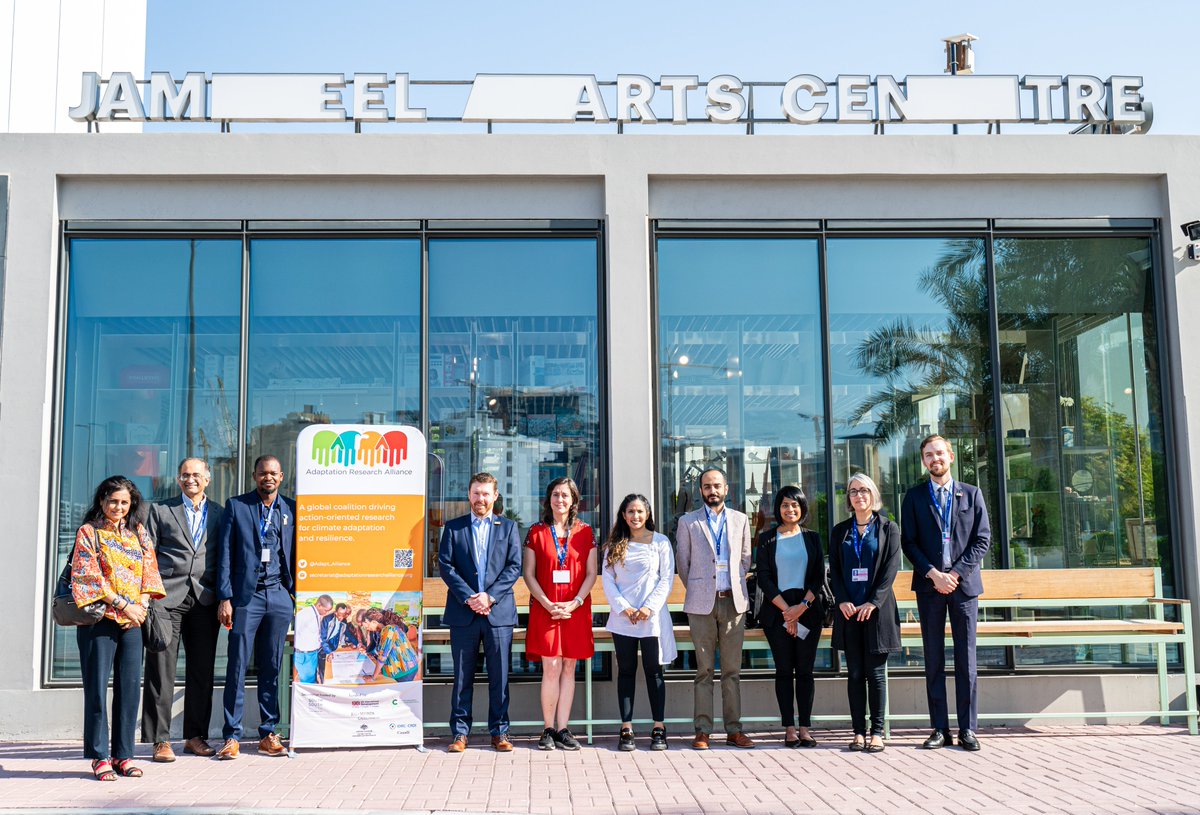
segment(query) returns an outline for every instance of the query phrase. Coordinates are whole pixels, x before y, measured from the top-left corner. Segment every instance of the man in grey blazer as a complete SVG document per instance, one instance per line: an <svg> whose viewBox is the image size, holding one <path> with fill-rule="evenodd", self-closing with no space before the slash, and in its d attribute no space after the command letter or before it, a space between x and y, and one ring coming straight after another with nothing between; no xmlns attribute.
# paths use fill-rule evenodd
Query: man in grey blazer
<svg viewBox="0 0 1200 815"><path fill-rule="evenodd" d="M146 529L155 542L158 565L167 596L159 602L171 613L171 636L167 649L159 653L146 652L144 677L142 725L142 741L154 743L153 761L170 762L176 759L169 740L179 644L182 639L186 654L183 735L185 752L211 757L215 751L207 743L212 707L215 657L219 630L215 592L216 545L223 506L205 495L212 474L206 460L189 457L180 463L177 479L182 494L167 501L150 506Z"/></svg>
<svg viewBox="0 0 1200 815"><path fill-rule="evenodd" d="M697 662L697 674L694 681L694 749L707 750L713 726L713 678L718 651L721 659L722 712L727 745L751 749L755 744L742 730L741 716L740 677L746 612L748 608L747 575L751 560L750 522L745 514L725 506L728 485L724 471L712 466L701 473L700 486L704 507L684 515L678 524L676 550L677 571L686 588L684 610L687 614Z"/></svg>

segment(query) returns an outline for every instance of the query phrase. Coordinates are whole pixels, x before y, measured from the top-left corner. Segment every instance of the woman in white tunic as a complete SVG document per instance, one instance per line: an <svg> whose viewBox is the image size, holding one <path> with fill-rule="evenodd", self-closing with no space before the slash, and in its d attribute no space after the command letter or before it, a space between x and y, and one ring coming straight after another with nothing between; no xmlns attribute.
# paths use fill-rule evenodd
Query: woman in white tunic
<svg viewBox="0 0 1200 815"><path fill-rule="evenodd" d="M636 748L632 724L635 683L639 648L654 722L649 746L653 750L667 750L665 724L665 684L662 666L673 662L677 653L670 616L666 606L675 575L673 552L668 537L654 531L650 501L640 494L630 494L621 502L616 519L606 545L602 582L610 608L606 629L612 632L618 671L617 686L621 725L618 749L629 752Z"/></svg>

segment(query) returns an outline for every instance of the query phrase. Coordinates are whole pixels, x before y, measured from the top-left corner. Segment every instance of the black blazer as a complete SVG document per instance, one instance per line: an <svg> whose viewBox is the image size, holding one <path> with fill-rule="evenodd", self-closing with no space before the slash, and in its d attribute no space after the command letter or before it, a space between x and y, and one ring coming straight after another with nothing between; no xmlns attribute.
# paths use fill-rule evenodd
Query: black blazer
<svg viewBox="0 0 1200 815"><path fill-rule="evenodd" d="M147 530L154 540L159 571L167 596L162 602L166 608L176 608L186 600L190 593L194 593L200 605L208 606L216 602L215 590L217 567L218 535L224 507L220 502L207 498L207 513L206 524L198 546L194 547L181 495L149 507Z"/></svg>
<svg viewBox="0 0 1200 815"><path fill-rule="evenodd" d="M980 569L991 543L990 527L987 510L981 491L973 485L955 481L950 545L951 567L960 577L959 589L968 597L976 597L983 593ZM929 491L929 480L924 480L907 492L903 500L901 517L903 525L902 541L903 551L913 565L912 589L916 592L930 593L935 592L932 581L926 576L932 565L941 568L941 517Z"/></svg>
<svg viewBox="0 0 1200 815"><path fill-rule="evenodd" d="M815 532L805 529L801 532L808 556L808 561L803 588L780 590L778 583L778 572L776 562L777 540L777 528L763 531L759 536L756 560L757 587L763 592L763 604L758 614L759 624L764 629L773 626L784 626L781 610L771 601L780 594L788 605L798 605L810 590L816 596L811 605L799 619L800 623L811 630L821 631L824 613L821 588L825 580L825 565L819 537Z"/></svg>
<svg viewBox="0 0 1200 815"><path fill-rule="evenodd" d="M901 561L900 527L888 518L880 516L879 545L871 572L871 579L868 585L868 601L877 607L866 624L867 642L871 653L887 653L900 651L900 621L893 586ZM854 518L852 516L834 527L829 545L830 585L837 605L850 601L847 588L850 574L842 556L845 541L849 537ZM845 651L845 627L847 623L840 610L835 608L832 641L832 648Z"/></svg>

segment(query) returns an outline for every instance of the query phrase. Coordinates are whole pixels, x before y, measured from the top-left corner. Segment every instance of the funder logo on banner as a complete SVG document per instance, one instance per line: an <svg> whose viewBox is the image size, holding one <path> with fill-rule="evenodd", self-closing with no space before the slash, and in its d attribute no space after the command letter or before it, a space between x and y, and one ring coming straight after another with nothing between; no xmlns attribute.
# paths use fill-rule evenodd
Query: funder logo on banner
<svg viewBox="0 0 1200 815"><path fill-rule="evenodd" d="M313 425L302 430L297 441L297 602L292 693L292 747L420 744L423 740L421 630L426 468L425 439L418 429L407 426L367 425Z"/></svg>

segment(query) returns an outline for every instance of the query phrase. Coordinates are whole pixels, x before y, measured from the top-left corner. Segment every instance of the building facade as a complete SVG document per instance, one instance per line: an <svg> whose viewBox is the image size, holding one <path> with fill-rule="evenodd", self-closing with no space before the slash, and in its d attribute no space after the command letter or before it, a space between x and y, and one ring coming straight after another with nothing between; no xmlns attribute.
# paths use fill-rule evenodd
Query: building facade
<svg viewBox="0 0 1200 815"><path fill-rule="evenodd" d="M214 466L213 493L223 499L249 488L249 463L262 452L279 454L291 478L296 432L311 422L409 423L425 429L430 447L428 562L443 520L465 511L466 479L480 468L498 475L506 511L531 524L548 480L569 474L582 486L582 516L604 535L616 503L630 491L651 495L661 530L696 504L698 471L715 463L730 472L731 502L765 527L779 486L800 483L813 503L812 527L824 534L845 515L845 479L862 470L880 483L889 512L920 475L918 439L935 431L955 442L958 478L980 484L992 514L991 568L1160 566L1168 595L1200 597L1191 485L1199 459L1185 393L1196 385L1200 336L1185 307L1200 290L1179 224L1200 218L1200 138L1107 136L848 136L105 134L0 136L0 170L10 190L0 363L0 472L13 526L2 547L14 574L13 607L31 611L14 636L1 686L5 738L74 736L81 704L74 636L48 621L49 592L97 481L121 471L155 499L172 495L174 467L184 455L203 455ZM1134 700L1156 693L1149 650L1118 647L985 649L985 688L1014 697L1076 689L1085 683ZM919 648L896 660L894 708L920 708ZM746 677L757 708L771 712L770 676ZM433 718L445 689L432 685L427 709ZM837 712L845 704L832 688L819 695ZM837 656L826 652L820 663L832 678ZM674 693L690 708L690 682Z"/></svg>

